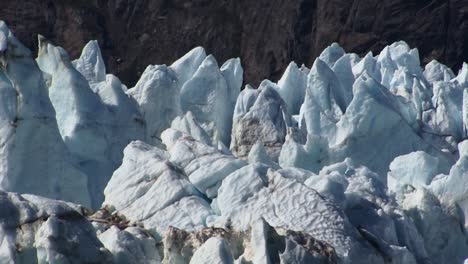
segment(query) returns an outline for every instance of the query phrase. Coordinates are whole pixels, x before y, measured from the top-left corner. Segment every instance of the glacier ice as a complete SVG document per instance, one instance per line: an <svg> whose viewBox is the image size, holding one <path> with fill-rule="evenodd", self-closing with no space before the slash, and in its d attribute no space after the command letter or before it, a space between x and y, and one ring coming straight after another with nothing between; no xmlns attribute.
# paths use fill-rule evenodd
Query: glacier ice
<svg viewBox="0 0 468 264"><path fill-rule="evenodd" d="M170 156L169 160L176 166L182 169L190 181L198 190L206 195L210 198L216 197L218 188L225 177L231 173L241 168L248 163L244 161L223 153L216 148L198 142L186 137L184 137L177 140L177 141L168 151ZM187 155L190 149L195 150L188 155Z"/></svg>
<svg viewBox="0 0 468 264"><path fill-rule="evenodd" d="M195 252L191 260L190 259L190 264L206 264L210 263L217 264L233 264L234 262L232 255L224 239L219 237L211 237Z"/></svg>
<svg viewBox="0 0 468 264"><path fill-rule="evenodd" d="M277 83L265 79L257 89L244 84L242 63L239 58L229 59L220 66L214 57L198 46L170 65L149 65L135 86L129 89L115 76L108 74L97 41L89 41L78 59L72 61L63 49L40 37L37 60L11 33L4 22L0 23L0 189L0 263L7 263L296 263L463 263L468 257L467 228L468 204L466 183L468 166L468 64L464 63L457 75L448 67L434 60L421 68L418 50L401 41L385 47L378 55L369 53L363 57L344 51L336 42L326 48L309 68L291 62Z"/></svg>
<svg viewBox="0 0 468 264"><path fill-rule="evenodd" d="M0 192L0 217L1 221L0 228L0 236L2 243L0 254L0 260L4 263L76 263L80 262L93 263L112 263L112 255L103 245L96 236L96 232L91 223L84 217L85 211L83 207L61 201L57 201L31 195L21 195L14 193Z"/></svg>
<svg viewBox="0 0 468 264"><path fill-rule="evenodd" d="M161 232L167 229L169 225L188 230L205 226L205 217L211 213L211 209L195 186L188 180L183 171L175 164L167 160L169 154L164 151L140 141L134 141L125 148L123 164L115 171L104 192L105 198L103 205L126 216L129 221L144 223L149 228ZM128 195L121 194L127 191Z"/></svg>
<svg viewBox="0 0 468 264"><path fill-rule="evenodd" d="M356 79L365 73L377 81L380 82L382 77L380 71L378 62L374 57L371 51L366 56L355 65L352 67L352 71L355 78Z"/></svg>
<svg viewBox="0 0 468 264"><path fill-rule="evenodd" d="M418 188L405 194L402 204L403 209L414 222L419 232L423 237L428 256L433 263L444 263L449 260L454 263L462 263L466 257L463 252L467 251L468 244L466 238L465 232L459 222L459 217L455 212L445 209L434 194L424 188Z"/></svg>
<svg viewBox="0 0 468 264"><path fill-rule="evenodd" d="M195 73L181 88L180 95L181 104L183 112L191 111L210 136L214 141L218 140L228 145L230 138L230 125L231 120L229 108L232 103L231 95L228 89L229 88L222 74L214 57L211 54L204 59Z"/></svg>
<svg viewBox="0 0 468 264"><path fill-rule="evenodd" d="M352 71L352 57L350 54L346 54L341 57L341 58L337 60L331 69L332 69L335 74L336 77L340 83L342 88L346 94L347 100L351 101L352 97L352 86L355 80L355 78Z"/></svg>
<svg viewBox="0 0 468 264"><path fill-rule="evenodd" d="M438 81L443 81L448 82L454 78L455 76L452 70L451 69L435 60L433 60L425 66L425 69L423 73L426 79L431 83L437 82Z"/></svg>
<svg viewBox="0 0 468 264"><path fill-rule="evenodd" d="M1 172L0 185L2 190L36 194L58 199L63 199L90 206L91 204L86 175L78 169L76 162L72 158L69 151L61 138L57 125L56 114L48 95L46 84L41 72L32 58L31 52L16 39L3 22L0 22L0 31L6 38L7 48L0 56L1 65L0 70L0 85L2 106L0 108L1 136L0 152L2 156L0 168Z"/></svg>
<svg viewBox="0 0 468 264"><path fill-rule="evenodd" d="M164 137L165 135L171 133L169 132L183 133L183 136L188 136L192 137L198 141L208 145L213 145L211 139L207 132L202 128L193 115L189 110L184 116L179 116L174 119L171 124L170 130L166 130L161 134L162 142L169 148L171 147L170 140ZM182 135L176 138L176 139L180 138Z"/></svg>
<svg viewBox="0 0 468 264"><path fill-rule="evenodd" d="M156 264L161 263L161 258L158 251L155 246L156 242L154 238L145 231L135 227L131 227L121 230L116 226L111 226L110 228L98 235L99 240L102 242L103 246L111 252L113 256L113 263L120 264L130 263L141 264Z"/></svg>
<svg viewBox="0 0 468 264"><path fill-rule="evenodd" d="M207 56L205 50L201 47L197 47L192 50L182 57L173 63L170 67L176 74L178 81L181 86L193 77L193 76Z"/></svg>
<svg viewBox="0 0 468 264"><path fill-rule="evenodd" d="M341 47L340 47L338 43L333 43L322 51L323 52L319 55L319 59L326 63L329 67L333 67L336 62L343 56L345 55L345 50Z"/></svg>
<svg viewBox="0 0 468 264"><path fill-rule="evenodd" d="M459 144L460 157L456 163L452 166L448 174L441 174L436 176L430 184L429 189L433 191L435 195L437 195L441 201L441 202L451 206L455 206L460 209L464 217L468 216L468 200L466 196L466 192L467 188L465 178L467 174L466 170L468 166L468 156L467 147L468 141L465 140ZM467 224L465 222L465 227Z"/></svg>
<svg viewBox="0 0 468 264"><path fill-rule="evenodd" d="M387 177L389 191L398 192L405 190L406 186L408 185L414 188L428 187L435 176L446 171L448 166L444 161L439 159L422 151L417 151L395 158L390 164L389 169L389 173Z"/></svg>
<svg viewBox="0 0 468 264"><path fill-rule="evenodd" d="M140 109L145 126L145 130L144 137L145 141L151 144L158 144L161 140L160 135L166 128L170 126L172 120L181 113L180 104L178 99L179 89L176 76L173 70L164 65L150 65L145 70L135 87L129 90L128 93L137 103Z"/></svg>
<svg viewBox="0 0 468 264"><path fill-rule="evenodd" d="M266 151L264 146L262 142L256 142L252 147L249 153L247 158L249 163L251 164L258 163L263 163L273 168L278 169L280 168L277 163L272 160Z"/></svg>
<svg viewBox="0 0 468 264"><path fill-rule="evenodd" d="M228 97L230 99L230 103L228 106L228 111L227 115L228 119L232 118L236 102L242 87L243 81L243 70L240 59L236 58L237 59L231 59L227 61L222 65L220 69L223 76L225 80L227 85ZM223 144L229 145L230 141L230 135L232 127L232 124L229 119L227 130L229 135L226 142Z"/></svg>
<svg viewBox="0 0 468 264"><path fill-rule="evenodd" d="M281 146L285 139L287 127L291 121L290 116L288 113L286 104L277 91L276 85L270 81L266 80L260 84L258 91L251 89L241 93L236 104L236 108L234 112L232 131L231 150L237 156L246 157L253 145L258 141L263 143L266 148L267 153L275 160L277 160L281 149Z"/></svg>
<svg viewBox="0 0 468 264"><path fill-rule="evenodd" d="M97 41L94 40L89 42L83 49L82 53L79 59L72 61L75 68L85 77L88 82L93 83L105 81L106 75L106 70L103 58L102 57L100 49Z"/></svg>
<svg viewBox="0 0 468 264"><path fill-rule="evenodd" d="M468 85L468 63L464 62L466 63L463 63L462 69L460 70L458 75L457 75L456 79L460 85L464 86L462 87L467 87Z"/></svg>
<svg viewBox="0 0 468 264"><path fill-rule="evenodd" d="M88 186L90 190L93 207L98 207L103 200L102 191L113 172L120 163L122 158L120 154L124 147L133 139L139 139L142 135L142 128L138 121L139 113L136 105L125 94L121 83L116 77L102 78L103 72L102 58L96 59L101 56L94 42L87 45L77 65L90 79L89 66L99 73L92 72L97 76L92 76L96 92L92 89L88 81L73 65L63 49L55 46L42 37L39 37L39 54L36 62L48 79L49 96L55 110L59 129L64 142L77 161L79 166L88 176ZM120 107L126 104L125 113L121 111L113 111L116 103ZM114 104L114 108L109 105Z"/></svg>
<svg viewBox="0 0 468 264"><path fill-rule="evenodd" d="M295 62L291 62L278 82L278 92L287 105L288 112L292 115L296 115L299 114L300 108L303 102L303 96L305 92L306 83L307 79L307 75L299 69Z"/></svg>
<svg viewBox="0 0 468 264"><path fill-rule="evenodd" d="M0 52L4 52L6 50L7 46L7 33L2 30L1 32L0 30Z"/></svg>

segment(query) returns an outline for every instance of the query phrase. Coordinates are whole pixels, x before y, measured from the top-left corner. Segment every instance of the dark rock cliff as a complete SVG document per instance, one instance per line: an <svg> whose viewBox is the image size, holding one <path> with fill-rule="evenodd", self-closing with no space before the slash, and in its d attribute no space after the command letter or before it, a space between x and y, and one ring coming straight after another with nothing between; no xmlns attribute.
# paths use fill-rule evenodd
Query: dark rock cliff
<svg viewBox="0 0 468 264"><path fill-rule="evenodd" d="M414 47L418 47L423 63L436 59L458 70L462 62L468 60L468 0L273 0L47 0L1 0L0 19L5 20L16 35L33 50L36 45L36 34L42 34L65 48L74 59L88 40L97 39L101 45L109 71L117 75L128 85L133 85L148 64L168 64L196 46L203 46L221 62L231 57L241 57L245 70L245 81L256 84L264 78L278 79L291 60L310 65L322 49L337 40L348 52L355 52L362 55L369 50L378 52L386 45L398 40L404 40Z"/></svg>

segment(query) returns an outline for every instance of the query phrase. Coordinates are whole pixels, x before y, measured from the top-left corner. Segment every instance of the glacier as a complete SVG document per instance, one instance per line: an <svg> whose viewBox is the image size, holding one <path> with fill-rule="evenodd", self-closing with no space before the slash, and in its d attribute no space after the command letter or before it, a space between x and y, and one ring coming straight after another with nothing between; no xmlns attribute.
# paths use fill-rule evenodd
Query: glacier
<svg viewBox="0 0 468 264"><path fill-rule="evenodd" d="M39 35L37 57L16 39L5 23L0 23L0 263L119 263L163 264L178 263L260 264L289 263L394 263L399 264L464 263L468 260L468 64L464 62L458 74L436 60L421 66L418 50L401 41L385 47L379 54L368 53L363 57L346 51L335 42L326 48L309 67L291 62L278 82L265 80L256 88L243 80L243 68L239 57L220 62L202 47L196 47L170 65L149 65L133 88L129 88L107 70L97 41L89 41L78 58L72 60L64 49Z"/></svg>

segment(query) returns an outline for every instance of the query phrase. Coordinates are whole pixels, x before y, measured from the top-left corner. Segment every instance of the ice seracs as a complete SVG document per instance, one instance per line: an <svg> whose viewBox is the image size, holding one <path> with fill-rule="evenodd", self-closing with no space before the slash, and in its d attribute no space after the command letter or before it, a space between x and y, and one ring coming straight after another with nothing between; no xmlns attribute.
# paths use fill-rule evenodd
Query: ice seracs
<svg viewBox="0 0 468 264"><path fill-rule="evenodd" d="M93 207L98 207L103 200L102 191L113 172L121 162L121 151L130 141L142 137L143 126L137 121L141 118L135 103L125 95L122 84L115 77L101 78L104 71L98 48L95 43L87 46L77 65L93 81L94 91L85 77L74 67L65 51L61 48L53 45L43 37L39 37L39 54L36 61L48 80L49 96L56 112L58 126L64 142L77 161L80 168L87 174ZM85 69L86 67L97 68L98 73ZM121 108L116 111L116 103ZM93 53L89 57L87 53Z"/></svg>
<svg viewBox="0 0 468 264"><path fill-rule="evenodd" d="M300 108L303 102L303 98L305 91L307 76L304 72L299 69L296 63L291 62L278 82L277 86L278 88L278 92L287 105L288 111L291 115L295 115L299 114Z"/></svg>
<svg viewBox="0 0 468 264"><path fill-rule="evenodd" d="M85 209L77 205L36 196L13 193L0 192L0 208L2 208L0 215L0 238L2 242L0 256L2 263L61 263L65 262L72 263L77 262L98 263L112 263L112 255L99 240L91 223L84 216Z"/></svg>
<svg viewBox="0 0 468 264"><path fill-rule="evenodd" d="M6 51L0 54L1 65L0 70L0 95L1 105L0 110L1 134L0 138L1 168L0 186L3 190L34 194L81 203L87 206L91 206L90 195L88 191L87 177L77 167L61 138L57 124L56 115L48 94L47 88L42 73L35 63L31 56L31 52L20 43L7 28L4 22L0 21L0 31L6 38Z"/></svg>
<svg viewBox="0 0 468 264"><path fill-rule="evenodd" d="M106 75L106 69L97 40L92 40L83 48L82 53L79 59L75 60L72 62L76 69L91 83L100 82L105 81Z"/></svg>
<svg viewBox="0 0 468 264"><path fill-rule="evenodd" d="M243 81L243 74L244 72L239 58L237 58L228 60L221 66L220 70L226 82L228 91L228 96L230 100L230 104L228 107L229 112L228 116L231 117L233 114L234 108L238 97L242 87Z"/></svg>
<svg viewBox="0 0 468 264"><path fill-rule="evenodd" d="M356 79L362 75L364 73L365 73L377 81L380 82L382 78L377 60L373 56L372 52L370 52L355 65L352 67L352 71L355 78Z"/></svg>
<svg viewBox="0 0 468 264"><path fill-rule="evenodd" d="M233 172L248 164L247 162L235 158L231 155L227 155L223 153L216 148L206 145L186 137L182 137L168 150L170 155L170 161L183 170L192 184L209 198L213 198L217 196L218 189L223 179ZM194 150L192 153L186 153L190 150Z"/></svg>
<svg viewBox="0 0 468 264"><path fill-rule="evenodd" d="M324 49L320 55L319 56L320 60L321 60L327 64L330 68L333 67L337 60L338 61L344 54L345 56L345 52L342 47L340 47L338 43L332 43L331 45Z"/></svg>
<svg viewBox="0 0 468 264"><path fill-rule="evenodd" d="M463 118L462 114L463 98L463 89L457 85L447 82L435 82L433 85L433 90L434 94L432 99L435 110L432 113L431 120L428 122L429 126L439 134L455 137L458 141L463 139Z"/></svg>
<svg viewBox="0 0 468 264"><path fill-rule="evenodd" d="M333 134L333 127L336 122L339 121L352 97L351 90L345 91L336 77L334 73L324 62L319 59L317 59L314 63L308 76L308 80L304 103L301 108L301 115L305 124L308 133L312 135L318 135L330 133Z"/></svg>
<svg viewBox="0 0 468 264"><path fill-rule="evenodd" d="M439 159L422 151L417 151L395 158L390 164L389 169L390 171L387 178L389 191L398 192L405 190L407 184L413 188L420 188L424 187L427 188L435 176L448 170L448 164L444 163L444 160Z"/></svg>
<svg viewBox="0 0 468 264"><path fill-rule="evenodd" d="M455 76L452 70L451 69L435 60L433 60L425 66L424 75L427 80L431 83L433 83L437 81L443 81L448 82L454 78Z"/></svg>
<svg viewBox="0 0 468 264"><path fill-rule="evenodd" d="M467 188L465 180L467 176L468 156L467 147L468 141L465 140L458 145L460 158L458 160L447 175L443 174L436 176L434 180L430 183L430 188L439 198L441 202L447 205L456 206L460 208L466 218L468 214L468 201L466 197ZM465 226L467 225L465 222Z"/></svg>
<svg viewBox="0 0 468 264"><path fill-rule="evenodd" d="M161 134L162 140L166 145L168 149L172 146L171 142L183 136L189 136L207 145L213 145L212 139L210 137L207 133L200 125L196 120L190 110L183 116L179 116L174 119L171 124L171 129L166 130ZM164 138L165 135L169 135L172 134L175 136L173 139Z"/></svg>
<svg viewBox="0 0 468 264"><path fill-rule="evenodd" d="M0 52L4 52L6 50L7 46L7 35L3 30L1 31L0 32Z"/></svg>
<svg viewBox="0 0 468 264"><path fill-rule="evenodd" d="M203 61L192 77L182 87L180 93L181 106L183 112L191 111L194 116L211 137L214 142L219 140L225 144L229 144L231 123L232 103L231 95L228 90L229 88L222 74L214 57L210 55L203 60Z"/></svg>
<svg viewBox="0 0 468 264"><path fill-rule="evenodd" d="M435 155L441 155L437 150L433 149L431 145L425 142L413 129L404 118L404 115L399 112L399 103L398 98L394 97L388 90L368 75L364 74L357 79L353 87L354 92L354 97L342 119L337 123L336 138L334 148L340 148L334 153L341 153L340 159L347 157L351 157L356 161L371 168L380 174L385 173L389 164L395 157L418 150L424 150ZM382 137L388 139L382 142ZM399 142L399 144L394 144L394 142ZM376 156L378 152L380 155Z"/></svg>
<svg viewBox="0 0 468 264"><path fill-rule="evenodd" d="M206 264L210 263L217 264L233 264L234 262L232 255L228 246L224 239L219 237L212 237L205 242L194 254L191 260L190 259L190 264L202 264L206 263Z"/></svg>
<svg viewBox="0 0 468 264"><path fill-rule="evenodd" d="M466 256L465 252L468 246L464 229L460 222L460 217L455 210L447 210L431 192L424 188L417 188L417 189L406 193L402 205L403 209L414 222L419 232L422 236L425 242L425 247L428 253L428 256L431 261L441 263L449 261L456 263L462 263Z"/></svg>
<svg viewBox="0 0 468 264"><path fill-rule="evenodd" d="M451 234L457 242L464 223L462 216L445 212L463 199L457 196L444 200L440 190L450 185L443 175L464 150L444 149L465 137L463 114L447 123L435 122L437 116L448 116L453 112L448 105L463 109L463 100L457 96L444 96L440 91L459 92L461 83L452 79L444 82L427 79L419 65L418 51L401 42L388 47L378 56L368 55L361 60L357 55L339 53L334 59L330 50L317 60L310 71L299 69L292 64L278 84L264 80L257 90L247 86L239 95L232 114L231 153L216 143L217 137L209 131L219 125L208 125L214 116L207 116L195 106L185 109L188 101L181 100L182 112L161 135L163 146L156 147L161 159L171 164L186 176L188 181L199 193L185 197L162 210L154 221L141 220L152 229L159 224L180 226L188 204L201 213L196 216L200 224L183 227L194 232L204 232L206 226L242 233L251 230L252 239L258 242L258 251L252 254L247 247L241 255L232 248L230 237L212 238L199 242L184 240L189 244L196 244L199 249L181 256L170 253L167 259L203 260L201 256L226 261L256 260L260 263L271 257L263 243L267 229L272 228L278 232L282 229L299 230L305 235L328 243L336 252L337 258L344 262L383 263L388 260L397 263L423 263L436 256L442 262L447 261L451 253L464 260L463 245L448 254L453 247L437 247L432 235L422 234L427 227L420 224L415 210L422 214L427 213L404 200L414 191L424 190L435 193L442 202L434 207L441 221L453 221L457 228L439 229L434 234ZM299 259L304 262L311 261L306 248L291 236L279 258L284 260ZM182 88L200 82L199 76L204 64L211 60L208 55ZM302 104L292 123L288 108ZM211 75L203 73L208 79L219 75L219 69L213 65ZM291 103L294 98L291 88L305 98ZM134 214L122 208L115 210L123 215ZM223 252L230 252L232 257L220 257ZM448 133L436 130L444 127L450 128ZM231 96L222 94L227 105ZM207 85L211 94L215 85ZM217 104L210 101L206 105L212 107ZM323 227L315 221L328 223ZM457 98L454 104L449 103L452 98ZM411 161L420 165L410 166ZM452 170L459 166L461 158ZM165 229L155 228L158 233ZM227 85L231 82L224 76ZM209 254L204 248L209 246Z"/></svg>
<svg viewBox="0 0 468 264"><path fill-rule="evenodd" d="M456 76L448 67L434 61L421 68L418 51L401 41L386 47L377 55L369 53L362 58L355 54L348 54L336 43L325 49L310 68L291 63L277 84L265 79L256 90L248 84L241 92L243 69L239 59L228 59L220 68L215 58L198 46L171 65L149 65L134 88L129 89L115 76L107 73L97 41L88 42L79 59L72 62L65 51L40 36L38 57L35 63L30 52L13 36L4 23L0 21L0 188L11 192L0 191L0 263L254 263L378 263L462 263L468 258L467 227L468 113L467 64Z"/></svg>
<svg viewBox="0 0 468 264"><path fill-rule="evenodd" d="M239 157L243 157L247 156L252 146L258 141L262 142L266 148L267 152L274 160L278 159L281 146L284 142L286 134L287 127L290 123L290 116L287 110L287 106L277 91L275 84L265 79L260 85L257 91L251 90L243 91L238 99L234 113L233 122L231 148L233 154Z"/></svg>
<svg viewBox="0 0 468 264"><path fill-rule="evenodd" d="M217 61L211 54L207 56L203 48L197 47L175 62L171 66L161 65L149 65L134 88L128 90L128 94L137 101L146 126L145 141L154 145L161 145L161 134L165 129L170 127L173 120L185 115L190 111L191 119L201 127L210 138L211 144L216 145L220 142L225 146L229 146L232 123L232 117L236 101L239 94L243 79L243 70L239 59L231 59L227 61L219 68Z"/></svg>
<svg viewBox="0 0 468 264"><path fill-rule="evenodd" d="M157 264L161 263L161 257L156 247L156 241L152 236L142 229L134 227L130 227L122 230L115 226L111 226L110 228L98 235L99 240L103 243L103 246L111 252L113 256L113 263L120 264L130 263L147 264Z"/></svg>
<svg viewBox="0 0 468 264"><path fill-rule="evenodd" d="M168 155L165 151L136 140L125 149L123 164L115 172L104 191L105 199L103 205L123 215L129 220L135 222L142 222L148 228L161 233L171 226L187 230L191 230L205 226L205 217L212 213L209 205L203 198L201 194L189 180L182 170L168 160Z"/></svg>
<svg viewBox="0 0 468 264"><path fill-rule="evenodd" d="M468 87L468 65L465 61L462 66L462 69L460 69L459 73L456 78L456 79L460 85L464 87Z"/></svg>
<svg viewBox="0 0 468 264"><path fill-rule="evenodd" d="M352 71L353 62L352 61L352 55L350 54L346 54L341 57L341 58L337 60L332 68L331 68L335 74L339 81L343 90L345 91L347 99L348 100L352 99L352 87L355 80L355 78Z"/></svg>
<svg viewBox="0 0 468 264"><path fill-rule="evenodd" d="M170 67L176 74L180 85L181 86L190 79L193 78L192 77L198 69L201 64L205 59L207 55L205 51L202 47L196 47L179 59L173 63Z"/></svg>
<svg viewBox="0 0 468 264"><path fill-rule="evenodd" d="M176 117L181 114L181 109L180 105L178 80L174 71L165 65L150 65L145 70L135 87L128 91L129 95L136 100L142 115L145 126L145 141L154 145L161 143L160 135L164 130L170 126L172 120Z"/></svg>

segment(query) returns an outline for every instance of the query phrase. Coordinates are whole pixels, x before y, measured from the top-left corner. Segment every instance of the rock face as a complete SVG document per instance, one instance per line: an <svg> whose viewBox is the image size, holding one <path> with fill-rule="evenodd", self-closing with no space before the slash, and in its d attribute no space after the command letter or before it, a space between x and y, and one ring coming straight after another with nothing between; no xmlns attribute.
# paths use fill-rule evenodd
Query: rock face
<svg viewBox="0 0 468 264"><path fill-rule="evenodd" d="M133 0L125 1L93 0L65 1L55 0L46 1L35 0L3 0L0 12L0 18L8 23L17 37L31 49L36 47L36 34L40 33L66 49L74 59L78 57L82 47L90 40L97 39L103 50L105 60L110 72L117 75L128 85L134 85L148 64L169 63L180 57L195 46L203 46L221 62L232 57L241 57L245 70L245 81L257 84L265 78L278 80L282 72L292 60L310 65L325 47L336 41L347 51L362 54L370 50L376 52L394 41L403 40L412 46L418 47L424 63L436 59L457 70L468 57L468 24L467 20L468 4L466 0L407 1L401 0L384 1L374 0L353 1L341 0L261 0L257 1L239 0L218 1L214 0L178 0L168 1Z"/></svg>

